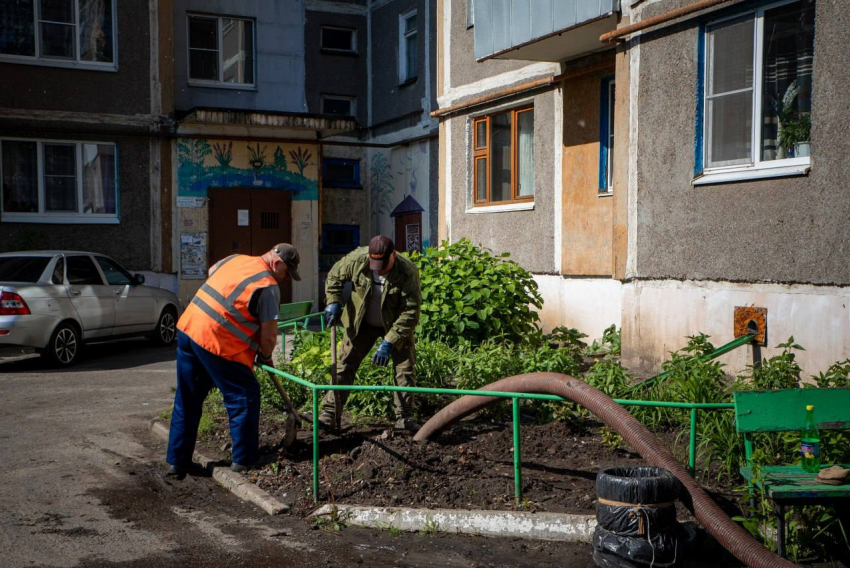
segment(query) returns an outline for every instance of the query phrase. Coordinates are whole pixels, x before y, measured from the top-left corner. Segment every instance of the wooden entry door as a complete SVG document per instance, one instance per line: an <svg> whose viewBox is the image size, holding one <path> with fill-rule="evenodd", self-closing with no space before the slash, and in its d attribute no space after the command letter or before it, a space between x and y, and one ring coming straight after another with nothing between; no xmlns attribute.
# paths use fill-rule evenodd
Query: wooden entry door
<svg viewBox="0 0 850 568"><path fill-rule="evenodd" d="M209 237L210 265L232 254L262 255L279 242L291 242L291 193L272 189L238 188L209 188ZM286 281L281 286L281 303L289 303L292 299L292 288L291 281Z"/></svg>
<svg viewBox="0 0 850 568"><path fill-rule="evenodd" d="M395 219L395 249L402 252L421 252L422 248L422 237L421 233L422 225L420 212L398 215Z"/></svg>

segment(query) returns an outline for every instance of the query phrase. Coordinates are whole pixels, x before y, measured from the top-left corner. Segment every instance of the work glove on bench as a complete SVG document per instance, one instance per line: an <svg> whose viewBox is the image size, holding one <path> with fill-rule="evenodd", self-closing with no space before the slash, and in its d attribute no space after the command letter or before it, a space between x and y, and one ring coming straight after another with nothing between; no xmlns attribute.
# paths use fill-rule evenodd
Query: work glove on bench
<svg viewBox="0 0 850 568"><path fill-rule="evenodd" d="M328 305L327 305L324 311L324 315L326 322L328 326L334 326L339 321L342 310L341 304L337 302L334 302Z"/></svg>
<svg viewBox="0 0 850 568"><path fill-rule="evenodd" d="M372 361L373 364L379 366L385 366L389 363L392 349L392 344L386 340L383 340L374 355Z"/></svg>

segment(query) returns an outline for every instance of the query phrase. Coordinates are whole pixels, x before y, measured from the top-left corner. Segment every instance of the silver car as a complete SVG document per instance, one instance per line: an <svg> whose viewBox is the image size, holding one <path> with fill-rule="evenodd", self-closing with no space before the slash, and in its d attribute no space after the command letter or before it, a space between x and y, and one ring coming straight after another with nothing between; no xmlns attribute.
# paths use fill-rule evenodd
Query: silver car
<svg viewBox="0 0 850 568"><path fill-rule="evenodd" d="M34 347L47 361L60 366L70 365L77 359L84 343L109 340L134 336L149 336L157 344L168 345L175 340L176 322L181 306L176 294L163 289L144 286L144 276L132 275L109 257L93 253L69 251L26 251L0 254L0 346Z"/></svg>

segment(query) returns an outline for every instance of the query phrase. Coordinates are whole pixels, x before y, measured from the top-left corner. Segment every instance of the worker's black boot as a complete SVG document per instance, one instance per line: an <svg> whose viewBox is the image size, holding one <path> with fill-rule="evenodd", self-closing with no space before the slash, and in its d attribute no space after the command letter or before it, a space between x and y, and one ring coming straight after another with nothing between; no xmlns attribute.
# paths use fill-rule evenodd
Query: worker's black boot
<svg viewBox="0 0 850 568"><path fill-rule="evenodd" d="M420 429L420 425L412 418L407 418L399 418L396 422L394 426L396 430L405 430L415 435Z"/></svg>
<svg viewBox="0 0 850 568"><path fill-rule="evenodd" d="M166 473L166 477L173 477L179 480L181 480L185 478L187 474L196 475L202 475L206 473L206 469L199 463L193 461L190 465L184 466L170 465Z"/></svg>

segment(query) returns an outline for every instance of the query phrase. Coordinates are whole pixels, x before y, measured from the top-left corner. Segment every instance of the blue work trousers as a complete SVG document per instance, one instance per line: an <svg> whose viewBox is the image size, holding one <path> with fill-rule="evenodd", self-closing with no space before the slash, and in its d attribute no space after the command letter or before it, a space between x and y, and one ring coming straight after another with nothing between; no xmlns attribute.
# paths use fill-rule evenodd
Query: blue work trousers
<svg viewBox="0 0 850 568"><path fill-rule="evenodd" d="M232 460L241 464L253 464L258 458L260 395L260 387L251 369L245 365L213 354L201 347L182 332L178 331L177 356L177 385L172 414L167 455L167 462L172 465L186 467L191 464L204 400L214 385L221 391L228 415L232 444Z"/></svg>

